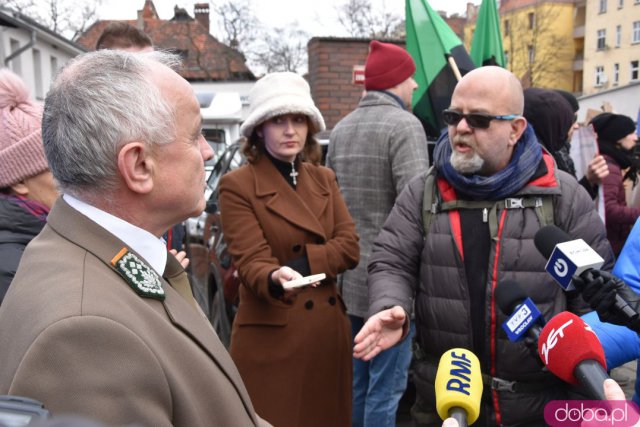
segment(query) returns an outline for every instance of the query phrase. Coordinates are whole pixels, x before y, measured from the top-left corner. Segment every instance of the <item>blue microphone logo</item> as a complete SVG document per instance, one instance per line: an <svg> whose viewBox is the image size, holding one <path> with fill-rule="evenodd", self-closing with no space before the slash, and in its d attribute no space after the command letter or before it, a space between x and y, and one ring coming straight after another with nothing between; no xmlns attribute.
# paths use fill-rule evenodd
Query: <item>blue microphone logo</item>
<svg viewBox="0 0 640 427"><path fill-rule="evenodd" d="M552 253L546 265L545 269L551 276L565 291L574 289L571 283L573 275L576 273L577 268L576 264L569 259L557 246Z"/></svg>
<svg viewBox="0 0 640 427"><path fill-rule="evenodd" d="M527 298L512 314L502 326L506 333L510 341L515 342L520 340L525 337L528 330L542 315L534 303L530 298Z"/></svg>
<svg viewBox="0 0 640 427"><path fill-rule="evenodd" d="M564 277L567 275L568 271L568 266L565 260L563 259L558 259L555 264L554 267L554 273L559 277Z"/></svg>

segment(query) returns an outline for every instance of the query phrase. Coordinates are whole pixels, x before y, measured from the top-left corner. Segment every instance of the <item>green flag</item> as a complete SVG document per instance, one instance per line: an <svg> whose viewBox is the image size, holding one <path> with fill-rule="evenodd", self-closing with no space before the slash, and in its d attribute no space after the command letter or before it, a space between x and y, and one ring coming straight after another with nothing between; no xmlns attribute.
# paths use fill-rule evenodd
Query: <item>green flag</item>
<svg viewBox="0 0 640 427"><path fill-rule="evenodd" d="M433 10L425 0L406 0L406 48L416 64L416 70L414 77L419 87L413 94L413 112L421 121L428 136L437 138L445 126L441 116L442 111L449 107L453 90L458 81L449 62L449 58L453 58L462 76L475 68L461 41L457 36L438 14Z"/></svg>
<svg viewBox="0 0 640 427"><path fill-rule="evenodd" d="M500 21L497 8L496 0L483 0L479 12L475 30L472 41L470 55L476 66L493 65L497 65L501 67L505 67L505 62L504 53L500 28Z"/></svg>

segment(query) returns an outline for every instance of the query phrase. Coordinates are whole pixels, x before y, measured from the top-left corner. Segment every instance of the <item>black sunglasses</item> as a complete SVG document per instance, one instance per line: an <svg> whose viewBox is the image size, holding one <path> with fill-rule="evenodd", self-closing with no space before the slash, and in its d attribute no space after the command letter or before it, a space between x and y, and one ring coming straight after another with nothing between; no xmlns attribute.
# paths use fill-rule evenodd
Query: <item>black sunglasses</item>
<svg viewBox="0 0 640 427"><path fill-rule="evenodd" d="M442 113L443 121L448 125L456 126L464 117L469 127L476 129L488 129L492 120L512 120L521 116L513 114L509 115L492 115L477 113L463 114L459 112L450 110L444 110Z"/></svg>

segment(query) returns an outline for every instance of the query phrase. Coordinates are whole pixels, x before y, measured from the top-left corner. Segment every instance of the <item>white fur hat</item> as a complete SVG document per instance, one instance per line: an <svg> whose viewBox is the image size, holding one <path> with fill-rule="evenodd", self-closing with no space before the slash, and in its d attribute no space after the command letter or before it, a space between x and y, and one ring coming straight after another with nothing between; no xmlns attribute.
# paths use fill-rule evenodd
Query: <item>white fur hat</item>
<svg viewBox="0 0 640 427"><path fill-rule="evenodd" d="M309 117L316 132L325 131L325 124L322 116L312 100L308 83L298 74L291 72L274 72L266 75L257 81L249 93L250 108L248 116L241 126L240 133L249 139L255 127L276 116L294 113L300 113Z"/></svg>

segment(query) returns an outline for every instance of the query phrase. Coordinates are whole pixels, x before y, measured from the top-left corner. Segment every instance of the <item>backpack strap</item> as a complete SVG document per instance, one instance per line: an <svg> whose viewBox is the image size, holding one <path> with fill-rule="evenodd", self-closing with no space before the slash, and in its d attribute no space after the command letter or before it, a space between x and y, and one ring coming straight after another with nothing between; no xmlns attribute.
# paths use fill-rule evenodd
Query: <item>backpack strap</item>
<svg viewBox="0 0 640 427"><path fill-rule="evenodd" d="M439 198L436 191L436 187L435 183L436 179L434 166L431 166L428 171L426 176L423 194L422 212L423 226L425 236L426 236L430 228L431 221L435 213L439 212Z"/></svg>
<svg viewBox="0 0 640 427"><path fill-rule="evenodd" d="M433 215L442 211L468 209L483 209L483 221L488 222L492 239L497 239L497 212L502 209L515 209L534 208L536 214L541 225L541 227L554 224L553 195L548 195L536 196L512 197L496 201L483 201L455 200L447 202L442 202L436 187L436 178L433 165L429 170L425 181L422 212L423 224L425 236L427 235L433 218Z"/></svg>

